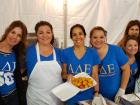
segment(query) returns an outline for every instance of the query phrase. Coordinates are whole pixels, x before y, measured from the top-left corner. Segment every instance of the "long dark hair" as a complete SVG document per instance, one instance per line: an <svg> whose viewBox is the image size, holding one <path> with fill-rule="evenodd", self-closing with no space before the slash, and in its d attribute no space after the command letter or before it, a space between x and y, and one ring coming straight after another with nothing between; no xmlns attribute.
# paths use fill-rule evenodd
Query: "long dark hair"
<svg viewBox="0 0 140 105"><path fill-rule="evenodd" d="M130 35L128 33L130 28L133 26L137 25L139 27L139 31L138 40L140 45L140 21L138 20L132 20L130 21L129 22L126 27L123 38L118 42L119 47L120 46L124 46L124 39L125 39Z"/></svg>
<svg viewBox="0 0 140 105"><path fill-rule="evenodd" d="M26 89L23 88L22 76L21 71L23 69L25 69L25 43L24 45L27 35L27 29L25 25L22 21L18 20L17 20L15 21L14 21L8 26L3 35L0 41L1 42L5 40L8 35L13 29L17 27L21 28L22 32L22 37L20 42L12 48L15 53L16 57L16 68L14 72L14 76L16 83L17 91L20 104L24 103L23 102L22 99L23 101L22 97L24 93L22 92Z"/></svg>
<svg viewBox="0 0 140 105"><path fill-rule="evenodd" d="M139 27L139 31L140 29L140 21L138 20L133 20L129 21L129 22L126 27L125 31L124 36L128 36L128 32L131 27L137 25ZM139 32L139 38L140 36L140 31Z"/></svg>
<svg viewBox="0 0 140 105"><path fill-rule="evenodd" d="M3 35L2 36L1 40L0 41L1 42L5 40L10 31L14 29L16 27L18 27L22 29L22 39L21 40L23 43L26 38L27 33L27 29L25 25L22 21L18 20L14 21L6 28L6 29Z"/></svg>
<svg viewBox="0 0 140 105"><path fill-rule="evenodd" d="M1 42L5 40L8 35L13 29L17 27L21 28L22 32L22 37L20 42L12 48L16 55L17 65L19 61L20 62L22 63L24 57L25 51L25 47L24 43L26 39L27 35L27 29L25 25L22 21L18 20L16 20L12 22L6 29L0 41Z"/></svg>

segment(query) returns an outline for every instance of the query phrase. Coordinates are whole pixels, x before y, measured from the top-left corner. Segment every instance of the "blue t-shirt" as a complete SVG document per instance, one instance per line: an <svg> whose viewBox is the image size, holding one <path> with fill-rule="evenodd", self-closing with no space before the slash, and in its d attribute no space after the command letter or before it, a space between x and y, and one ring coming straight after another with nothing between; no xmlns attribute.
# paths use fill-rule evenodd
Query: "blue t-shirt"
<svg viewBox="0 0 140 105"><path fill-rule="evenodd" d="M131 71L129 80L126 90L126 94L130 94L134 92L135 84L135 79L136 81L135 77L134 77L138 70L137 62L135 61L134 63L130 65L130 67Z"/></svg>
<svg viewBox="0 0 140 105"><path fill-rule="evenodd" d="M70 74L76 75L77 74L83 72L85 72L91 76L92 72L93 67L92 69L92 67L99 64L100 62L100 61L97 51L91 48L87 47L86 51L83 57L80 59L77 58L74 52L73 47L71 47L64 49L62 52L62 62L65 64L67 64L67 73ZM69 103L77 103L79 101L91 99L93 99L93 88L91 88L85 91L81 92L78 93L78 94L67 101Z"/></svg>
<svg viewBox="0 0 140 105"><path fill-rule="evenodd" d="M114 98L120 86L121 82L121 67L127 63L128 62L128 58L120 47L114 45L110 45L109 43L108 48L109 46L107 54L105 56L101 62L101 64L99 70L100 71L99 74L99 83L100 93L105 97L111 100L114 100Z"/></svg>
<svg viewBox="0 0 140 105"><path fill-rule="evenodd" d="M26 53L26 60L27 74L29 78L31 73L32 72L34 67L37 62L37 58L36 47L35 49L36 44L32 44L27 48ZM60 56L61 58L61 50L57 48L53 48L55 49L56 57L57 62L61 65ZM50 54L50 55L46 57L47 56L44 56L40 55L40 60L43 61L48 61L53 60L53 54Z"/></svg>
<svg viewBox="0 0 140 105"><path fill-rule="evenodd" d="M15 53L11 52L13 53L8 53L0 52L0 95L7 95L8 93L16 88L16 85L13 72L15 71L16 65Z"/></svg>

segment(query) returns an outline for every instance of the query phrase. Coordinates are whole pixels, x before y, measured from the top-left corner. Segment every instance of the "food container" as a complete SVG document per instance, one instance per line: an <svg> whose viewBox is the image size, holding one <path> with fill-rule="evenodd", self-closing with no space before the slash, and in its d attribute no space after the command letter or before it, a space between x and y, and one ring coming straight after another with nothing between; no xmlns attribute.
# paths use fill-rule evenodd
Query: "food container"
<svg viewBox="0 0 140 105"><path fill-rule="evenodd" d="M95 80L86 73L85 72L81 72L83 73L80 73L74 76L76 78L83 77L90 78L91 79L93 83L92 82L92 86L82 89L81 89L74 85L70 82L66 82L62 84L61 84L53 89L52 88L52 93L62 101L66 101L71 98L77 94L81 91L84 91L95 86L97 84Z"/></svg>
<svg viewBox="0 0 140 105"><path fill-rule="evenodd" d="M140 105L140 94L126 94L128 95L123 95L120 100L120 104L123 105Z"/></svg>

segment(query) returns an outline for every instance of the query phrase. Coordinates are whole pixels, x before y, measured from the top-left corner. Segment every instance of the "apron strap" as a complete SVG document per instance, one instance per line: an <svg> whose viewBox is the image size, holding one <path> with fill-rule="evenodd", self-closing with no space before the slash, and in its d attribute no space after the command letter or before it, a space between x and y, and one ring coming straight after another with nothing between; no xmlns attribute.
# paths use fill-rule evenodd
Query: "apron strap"
<svg viewBox="0 0 140 105"><path fill-rule="evenodd" d="M37 42L36 47L37 59L38 63L40 61L40 57L39 46Z"/></svg>
<svg viewBox="0 0 140 105"><path fill-rule="evenodd" d="M53 50L53 60L56 61L56 53L54 47Z"/></svg>
<svg viewBox="0 0 140 105"><path fill-rule="evenodd" d="M36 47L37 59L37 61L41 61L40 58L39 46L37 42ZM56 53L54 47L53 50L53 60L56 61Z"/></svg>

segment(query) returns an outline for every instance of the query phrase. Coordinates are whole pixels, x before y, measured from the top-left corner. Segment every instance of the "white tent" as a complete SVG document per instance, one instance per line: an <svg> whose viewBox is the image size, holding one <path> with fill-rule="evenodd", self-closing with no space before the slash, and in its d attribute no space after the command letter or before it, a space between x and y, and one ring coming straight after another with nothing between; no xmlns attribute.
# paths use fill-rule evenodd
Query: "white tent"
<svg viewBox="0 0 140 105"><path fill-rule="evenodd" d="M53 25L55 37L57 38L59 42L59 47L62 44L66 46L64 47L72 45L71 38L70 40L69 34L69 30L71 26L77 23L83 24L87 32L87 37L86 44L88 45L89 36L88 36L90 31L93 26L99 25L103 26L108 32L108 42L110 43L114 43L118 41L121 38L125 28L128 22L129 21L133 19L139 19L140 21L140 0L0 0L0 35L2 35L5 29L13 20L17 20L18 19L22 21L27 25L29 33L34 32L34 27L37 22L41 20L45 20L50 22Z"/></svg>

